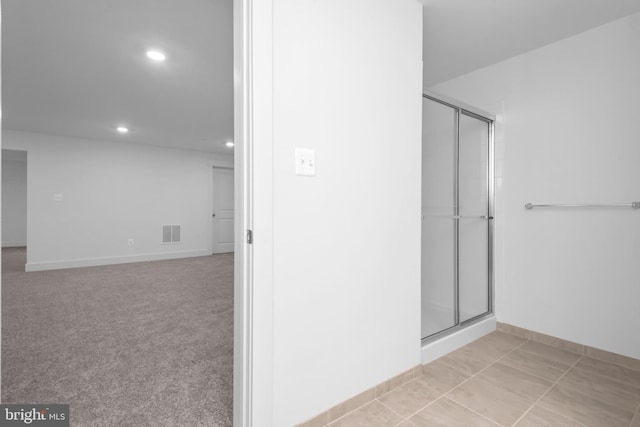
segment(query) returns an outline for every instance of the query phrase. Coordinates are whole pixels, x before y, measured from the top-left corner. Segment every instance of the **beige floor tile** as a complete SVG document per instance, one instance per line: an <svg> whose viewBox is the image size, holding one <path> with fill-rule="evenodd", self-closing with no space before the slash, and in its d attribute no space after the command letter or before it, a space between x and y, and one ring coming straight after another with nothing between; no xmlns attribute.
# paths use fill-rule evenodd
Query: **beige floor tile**
<svg viewBox="0 0 640 427"><path fill-rule="evenodd" d="M534 406L514 427L583 427L583 424L582 424L538 406Z"/></svg>
<svg viewBox="0 0 640 427"><path fill-rule="evenodd" d="M597 399L587 393L560 385L557 385L539 401L539 405L556 413L560 414L589 426L596 427L628 427L633 417L633 411L627 411L603 401Z"/></svg>
<svg viewBox="0 0 640 427"><path fill-rule="evenodd" d="M413 380L379 397L378 400L397 413L404 417L407 417L413 414L441 396L442 395L424 384L419 380Z"/></svg>
<svg viewBox="0 0 640 427"><path fill-rule="evenodd" d="M546 380L554 382L560 378L571 366L544 357L534 353L527 352L518 348L502 359L500 363L519 369Z"/></svg>
<svg viewBox="0 0 640 427"><path fill-rule="evenodd" d="M535 354L549 360L569 366L573 365L581 356L575 353L534 341L529 341L518 348L520 350Z"/></svg>
<svg viewBox="0 0 640 427"><path fill-rule="evenodd" d="M481 375L477 375L472 378L446 395L450 399L471 409L476 412L493 420L504 426L510 426L522 416L529 408L534 403L525 399L510 391L495 385L487 378Z"/></svg>
<svg viewBox="0 0 640 427"><path fill-rule="evenodd" d="M633 412L640 402L640 387L635 387L621 382L611 377L605 376L598 374L584 366L576 366L569 371L559 382L560 385L588 394L594 398L611 404L617 407Z"/></svg>
<svg viewBox="0 0 640 427"><path fill-rule="evenodd" d="M640 371L640 359L633 358L602 350L596 348L590 347L586 347L585 355L599 360L615 364L621 366Z"/></svg>
<svg viewBox="0 0 640 427"><path fill-rule="evenodd" d="M497 424L450 400L446 398L441 398L424 409L408 420L417 427L497 427Z"/></svg>
<svg viewBox="0 0 640 427"><path fill-rule="evenodd" d="M415 424L412 423L408 421L403 421L402 423L396 426L397 427L416 427Z"/></svg>
<svg viewBox="0 0 640 427"><path fill-rule="evenodd" d="M372 402L352 412L337 420L330 425L333 427L393 427L403 421L401 417L386 407L381 403L377 401L372 401Z"/></svg>
<svg viewBox="0 0 640 427"><path fill-rule="evenodd" d="M510 392L517 396L534 403L538 399L547 391L548 391L554 383L542 379L538 377L499 362L494 364L479 374L481 376L495 386Z"/></svg>
<svg viewBox="0 0 640 427"><path fill-rule="evenodd" d="M482 369L489 365L491 362L480 361L475 358L472 350L463 347L437 360L447 364L465 375L472 376Z"/></svg>
<svg viewBox="0 0 640 427"><path fill-rule="evenodd" d="M635 417L630 427L640 427L640 406L637 410Z"/></svg>
<svg viewBox="0 0 640 427"><path fill-rule="evenodd" d="M507 333L499 331L495 331L482 337L480 340L487 340L501 347L504 351L510 350L529 340L525 338L517 336Z"/></svg>
<svg viewBox="0 0 640 427"><path fill-rule="evenodd" d="M528 340L522 338L502 332L495 331L469 344L460 350L466 350L471 357L482 362L491 363L495 361Z"/></svg>
<svg viewBox="0 0 640 427"><path fill-rule="evenodd" d="M442 393L445 393L451 390L470 377L471 374L461 372L455 368L453 364L449 363L441 358L424 366L423 369L423 375L421 378L424 383L430 387Z"/></svg>
<svg viewBox="0 0 640 427"><path fill-rule="evenodd" d="M475 360L483 365L484 367L494 362L505 354L507 352L496 348L489 341L481 341L477 340L457 350L456 349L456 354L463 355L468 359Z"/></svg>
<svg viewBox="0 0 640 427"><path fill-rule="evenodd" d="M616 365L588 357L584 357L575 365L579 367L583 367L591 370L595 373L635 387L640 387L640 371L635 370Z"/></svg>

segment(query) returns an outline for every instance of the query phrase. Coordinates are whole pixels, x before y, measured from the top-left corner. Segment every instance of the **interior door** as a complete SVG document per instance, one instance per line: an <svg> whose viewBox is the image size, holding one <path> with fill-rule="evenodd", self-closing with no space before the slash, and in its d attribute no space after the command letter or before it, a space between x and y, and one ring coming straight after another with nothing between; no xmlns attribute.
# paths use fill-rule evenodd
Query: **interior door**
<svg viewBox="0 0 640 427"><path fill-rule="evenodd" d="M213 208L212 219L213 223L212 232L212 243L213 253L226 253L234 251L234 176L233 169L213 167Z"/></svg>

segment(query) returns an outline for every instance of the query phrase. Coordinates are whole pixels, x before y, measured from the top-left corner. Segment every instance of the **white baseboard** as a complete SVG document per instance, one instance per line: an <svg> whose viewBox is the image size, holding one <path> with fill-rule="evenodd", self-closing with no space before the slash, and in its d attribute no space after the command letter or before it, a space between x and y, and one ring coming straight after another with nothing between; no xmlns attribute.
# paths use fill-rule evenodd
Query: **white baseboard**
<svg viewBox="0 0 640 427"><path fill-rule="evenodd" d="M430 343L423 345L421 351L421 358L422 364L426 364L455 350L475 340L496 330L496 316L492 315L480 321Z"/></svg>
<svg viewBox="0 0 640 427"><path fill-rule="evenodd" d="M1 248L18 247L25 247L27 246L27 242L26 241L23 241L19 242L2 242L1 246L3 247Z"/></svg>
<svg viewBox="0 0 640 427"><path fill-rule="evenodd" d="M175 259L194 257L207 256L211 255L211 250L207 249L202 250L197 250L149 254L143 254L109 257L68 260L30 263L28 261L25 267L25 272L41 271L63 269L99 266L117 264Z"/></svg>

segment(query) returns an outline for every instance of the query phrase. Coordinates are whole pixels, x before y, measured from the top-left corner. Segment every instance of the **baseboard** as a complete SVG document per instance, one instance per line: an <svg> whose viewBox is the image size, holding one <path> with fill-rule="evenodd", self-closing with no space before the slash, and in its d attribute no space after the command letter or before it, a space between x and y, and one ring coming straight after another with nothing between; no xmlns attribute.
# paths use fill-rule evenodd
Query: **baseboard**
<svg viewBox="0 0 640 427"><path fill-rule="evenodd" d="M449 335L422 347L422 364L417 366L357 395L302 423L296 427L324 427L382 395L422 375L423 365L496 330L496 317L492 315Z"/></svg>
<svg viewBox="0 0 640 427"><path fill-rule="evenodd" d="M465 327L453 333L423 345L421 351L421 358L422 364L426 364L470 343L496 330L496 317L492 315L473 324Z"/></svg>
<svg viewBox="0 0 640 427"><path fill-rule="evenodd" d="M351 412L356 410L386 393L397 388L410 381L421 376L423 369L422 365L418 365L391 378L355 396L300 424L295 427L324 427Z"/></svg>
<svg viewBox="0 0 640 427"><path fill-rule="evenodd" d="M28 263L24 266L26 272L53 270L75 268L99 266L128 263L165 260L205 256L211 255L210 249L203 249L201 250L196 250L148 254L141 254L111 257L92 258L56 261Z"/></svg>
<svg viewBox="0 0 640 427"><path fill-rule="evenodd" d="M506 333L534 341L566 351L600 360L609 363L635 370L640 372L640 359L608 351L548 335L524 328L504 323L498 321L496 330Z"/></svg>
<svg viewBox="0 0 640 427"><path fill-rule="evenodd" d="M22 241L18 242L2 242L1 246L3 247L1 248L23 247L25 247L27 246L27 242L25 241Z"/></svg>

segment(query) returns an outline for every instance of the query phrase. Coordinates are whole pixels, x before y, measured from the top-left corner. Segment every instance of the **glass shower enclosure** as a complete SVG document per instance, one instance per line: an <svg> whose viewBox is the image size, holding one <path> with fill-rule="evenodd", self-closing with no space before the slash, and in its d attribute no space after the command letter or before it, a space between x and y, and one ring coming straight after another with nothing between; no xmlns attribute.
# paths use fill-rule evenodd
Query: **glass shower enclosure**
<svg viewBox="0 0 640 427"><path fill-rule="evenodd" d="M421 332L423 341L429 341L459 329L492 313L493 299L492 255L493 239L493 143L494 117L477 109L426 91L423 96L422 179L422 284L422 317Z"/></svg>

